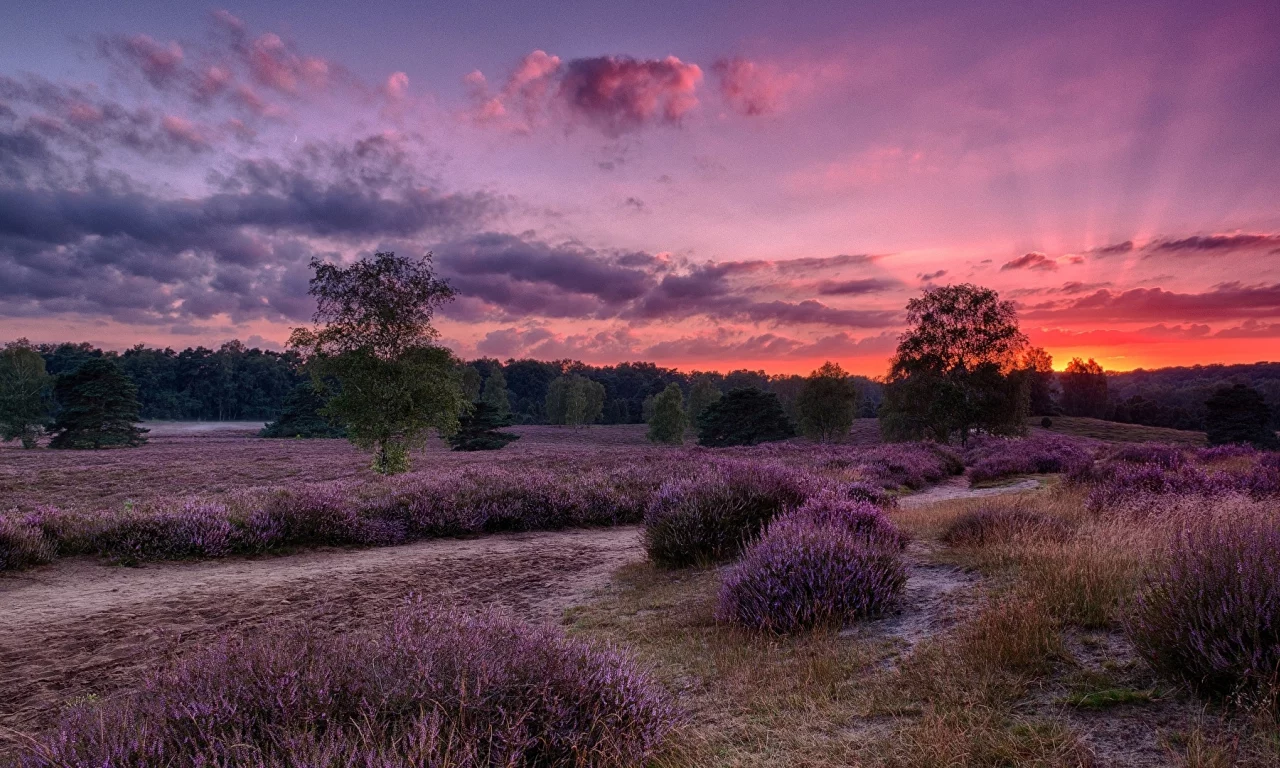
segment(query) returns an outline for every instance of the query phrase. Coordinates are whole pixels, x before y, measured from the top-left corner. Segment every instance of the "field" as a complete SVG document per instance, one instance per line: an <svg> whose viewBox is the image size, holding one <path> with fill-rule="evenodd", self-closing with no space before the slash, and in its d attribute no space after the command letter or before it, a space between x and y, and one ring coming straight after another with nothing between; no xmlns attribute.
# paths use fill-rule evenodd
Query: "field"
<svg viewBox="0 0 1280 768"><path fill-rule="evenodd" d="M1274 454L1136 445L1071 420L1023 441L980 441L962 454L923 446L875 446L874 423L859 423L853 444L820 446L804 442L718 451L650 446L640 427L517 427L523 438L499 453L456 454L437 446L417 455L410 477L381 481L367 472L367 457L342 441L267 441L246 430L160 430L140 449L98 452L0 450L0 482L11 536L40 536L39 556L0 577L0 766L80 710L126 701L156 667L186 658L227 636L255 637L299 626L322 637L343 636L387 623L410 596L467 610L493 609L535 624L559 627L572 639L625 648L680 712L660 747L645 759L652 766L1265 766L1280 760L1275 700L1238 689L1225 699L1155 666L1136 644L1151 635L1136 617L1136 598L1176 555L1179 538L1203 523L1214 530L1276 531L1280 468ZM646 557L645 510L664 495L718 476L765 486L855 488L884 505L888 520L908 537L900 558L906 577L897 600L886 613L793 635L753 632L717 618L718 594L733 564L661 568ZM253 552L243 543L256 515L278 515L285 529ZM299 533L298 519L325 515L326 525Z"/></svg>

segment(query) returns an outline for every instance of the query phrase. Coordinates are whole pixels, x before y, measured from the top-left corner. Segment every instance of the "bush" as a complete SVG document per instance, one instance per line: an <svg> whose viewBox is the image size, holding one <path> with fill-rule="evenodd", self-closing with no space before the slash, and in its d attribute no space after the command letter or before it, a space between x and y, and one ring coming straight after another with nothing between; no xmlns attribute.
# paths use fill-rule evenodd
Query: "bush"
<svg viewBox="0 0 1280 768"><path fill-rule="evenodd" d="M1045 429L1049 429L1053 427L1053 422L1051 418L1046 416L1041 419L1040 426Z"/></svg>
<svg viewBox="0 0 1280 768"><path fill-rule="evenodd" d="M1133 600L1125 626L1139 653L1162 675L1188 684L1204 697L1274 701L1280 694L1280 521L1270 517L1224 521L1199 520L1176 538L1164 567L1148 578L1143 591Z"/></svg>
<svg viewBox="0 0 1280 768"><path fill-rule="evenodd" d="M962 514L953 521L942 534L941 540L949 546L962 547L979 547L1008 542L1020 537L1033 537L1063 541L1071 535L1071 528L1064 521L1018 506L1001 506L985 505Z"/></svg>
<svg viewBox="0 0 1280 768"><path fill-rule="evenodd" d="M53 545L45 536L40 526L33 520L18 515L6 516L0 512L0 571L16 570L53 561L56 552Z"/></svg>
<svg viewBox="0 0 1280 768"><path fill-rule="evenodd" d="M137 694L73 707L54 730L38 739L20 759L29 768L77 765L126 765L141 768L178 765L284 766L421 765L478 768L485 766L634 766L646 764L678 720L662 691L625 654L564 638L553 629L527 626L492 614L473 615L410 604L385 629L329 638L303 627L270 630L220 640L146 676Z"/></svg>
<svg viewBox="0 0 1280 768"><path fill-rule="evenodd" d="M1054 435L1040 435L1035 437L1022 439L986 438L975 440L964 454L965 463L970 467L968 471L971 483L982 483L1022 474L1038 474L1062 472L1092 462L1091 454L1081 442Z"/></svg>
<svg viewBox="0 0 1280 768"><path fill-rule="evenodd" d="M651 560L665 568L707 564L732 559L779 513L797 506L824 486L820 479L772 464L723 461L708 464L691 477L666 483L658 491L645 514L644 544Z"/></svg>
<svg viewBox="0 0 1280 768"><path fill-rule="evenodd" d="M854 535L890 545L900 550L906 548L909 538L887 518L882 509L873 504L857 499L842 498L838 492L828 491L814 496L777 521L777 525L801 522L818 527L835 527Z"/></svg>
<svg viewBox="0 0 1280 768"><path fill-rule="evenodd" d="M718 400L705 406L697 419L699 444L708 447L742 446L789 439L795 435L795 428L787 416L776 394L751 387L733 389Z"/></svg>
<svg viewBox="0 0 1280 768"><path fill-rule="evenodd" d="M895 602L905 584L907 574L900 555L901 539L874 525L859 529L830 519L824 524L811 514L798 514L779 519L744 555L743 560L726 574L719 593L716 615L718 620L756 630L787 633L818 627L836 627L858 617L878 614Z"/></svg>

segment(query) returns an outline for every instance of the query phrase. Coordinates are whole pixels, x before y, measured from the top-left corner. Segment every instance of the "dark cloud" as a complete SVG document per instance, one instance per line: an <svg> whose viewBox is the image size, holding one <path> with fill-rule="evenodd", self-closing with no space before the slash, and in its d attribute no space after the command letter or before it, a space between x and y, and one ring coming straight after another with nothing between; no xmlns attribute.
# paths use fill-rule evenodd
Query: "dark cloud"
<svg viewBox="0 0 1280 768"><path fill-rule="evenodd" d="M861 295L892 290L901 285L895 280L876 278L865 278L843 281L824 281L818 284L817 289L819 294L829 296L852 295Z"/></svg>
<svg viewBox="0 0 1280 768"><path fill-rule="evenodd" d="M1064 319L1086 317L1094 321L1175 321L1212 322L1236 319L1280 317L1280 284L1245 285L1238 282L1220 284L1203 293L1177 293L1158 288L1140 288L1117 292L1104 289L1074 300L1037 305L1021 314L1028 319Z"/></svg>
<svg viewBox="0 0 1280 768"><path fill-rule="evenodd" d="M1052 271L1058 268L1057 262L1040 252L1030 252L1014 259L1001 266L1001 271L1005 271L1021 269L1027 269L1047 271Z"/></svg>
<svg viewBox="0 0 1280 768"><path fill-rule="evenodd" d="M1221 253L1230 251L1272 248L1280 244L1280 235L1251 233L1247 234L1192 236L1179 239L1168 239L1158 240L1146 246L1149 256L1165 254Z"/></svg>
<svg viewBox="0 0 1280 768"><path fill-rule="evenodd" d="M781 272L792 273L808 272L837 269L849 266L859 266L873 263L878 257L873 255L865 254L841 254L830 257L807 257L773 261L774 266Z"/></svg>
<svg viewBox="0 0 1280 768"><path fill-rule="evenodd" d="M1092 249L1088 252L1098 256L1120 255L1133 251L1135 247L1133 240L1128 240L1121 242Z"/></svg>
<svg viewBox="0 0 1280 768"><path fill-rule="evenodd" d="M941 269L936 271L928 273L921 273L916 276L922 282L928 282L942 277L947 274L947 270Z"/></svg>

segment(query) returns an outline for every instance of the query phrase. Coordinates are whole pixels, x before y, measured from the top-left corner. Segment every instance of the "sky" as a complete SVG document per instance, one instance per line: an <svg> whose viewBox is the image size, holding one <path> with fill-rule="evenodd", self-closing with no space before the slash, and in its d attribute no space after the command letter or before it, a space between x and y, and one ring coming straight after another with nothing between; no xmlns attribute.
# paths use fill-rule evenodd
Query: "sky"
<svg viewBox="0 0 1280 768"><path fill-rule="evenodd" d="M60 1L27 3L0 26L0 340L85 341L107 347L217 345L232 338L277 350L313 313L307 287L312 258L345 263L382 250L432 258L459 294L436 318L442 341L464 357L575 359L596 364L643 360L686 370L763 369L771 373L807 373L828 358L859 374L883 375L903 327L905 302L929 287L972 281L1017 303L1022 329L1062 367L1074 356L1094 357L1108 369L1280 360L1280 4L1271 0L1128 2L626 2L261 2L202 7L185 3Z"/></svg>

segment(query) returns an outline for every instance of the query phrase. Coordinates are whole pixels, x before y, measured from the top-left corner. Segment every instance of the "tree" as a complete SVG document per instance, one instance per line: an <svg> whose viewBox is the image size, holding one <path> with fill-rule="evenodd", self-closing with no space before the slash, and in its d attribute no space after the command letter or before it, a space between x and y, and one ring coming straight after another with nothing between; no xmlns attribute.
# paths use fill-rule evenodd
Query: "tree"
<svg viewBox="0 0 1280 768"><path fill-rule="evenodd" d="M482 388L482 377L480 373L474 365L467 365L462 368L461 384L464 396L470 401L475 401L480 399Z"/></svg>
<svg viewBox="0 0 1280 768"><path fill-rule="evenodd" d="M267 424L259 434L265 438L342 438L346 436L343 428L324 416L322 412L327 403L327 399L315 386L311 381L304 381L296 386L292 392L286 397L281 415L275 420Z"/></svg>
<svg viewBox="0 0 1280 768"><path fill-rule="evenodd" d="M482 395L479 399L493 407L500 418L507 419L510 415L511 411L505 377L500 367L494 367L489 376L484 383Z"/></svg>
<svg viewBox="0 0 1280 768"><path fill-rule="evenodd" d="M755 444L787 439L795 435L795 428L786 415L776 395L753 387L733 389L719 400L704 409L697 422L700 445L714 447Z"/></svg>
<svg viewBox="0 0 1280 768"><path fill-rule="evenodd" d="M1029 414L1037 416L1055 415L1057 410L1055 386L1056 378L1052 366L1052 358L1043 348L1033 347L1027 350L1021 366L1028 380L1029 396Z"/></svg>
<svg viewBox="0 0 1280 768"><path fill-rule="evenodd" d="M649 427L647 436L650 441L671 444L682 444L688 423L683 404L683 395L678 384L671 383L654 399L653 414L648 423Z"/></svg>
<svg viewBox="0 0 1280 768"><path fill-rule="evenodd" d="M1106 412L1108 396L1107 377L1101 366L1091 357L1087 362L1074 357L1061 377L1063 411L1066 415L1102 418Z"/></svg>
<svg viewBox="0 0 1280 768"><path fill-rule="evenodd" d="M1206 431L1208 443L1214 445L1237 443L1248 443L1262 449L1275 449L1280 447L1280 441L1271 425L1271 410L1260 393L1252 387L1242 384L1236 384L1232 387L1220 389L1206 401Z"/></svg>
<svg viewBox="0 0 1280 768"><path fill-rule="evenodd" d="M823 443L844 437L849 433L858 409L859 391L839 365L828 361L806 378L796 402L802 432L809 437Z"/></svg>
<svg viewBox="0 0 1280 768"><path fill-rule="evenodd" d="M1026 433L1027 377L1014 374L1028 341L1018 328L1014 304L1000 300L996 291L969 284L931 288L907 304L908 329L901 338L888 375L881 412L881 429L887 439L904 440L931 438L944 443L957 432L963 445L971 432L977 429L991 434L1011 435Z"/></svg>
<svg viewBox="0 0 1280 768"><path fill-rule="evenodd" d="M472 408L460 415L458 431L446 438L454 451L498 450L521 436L516 434L498 431L503 427L511 425L508 416L502 415L493 404L483 401L477 401L472 404Z"/></svg>
<svg viewBox="0 0 1280 768"><path fill-rule="evenodd" d="M54 436L50 443L51 448L93 449L126 446L133 447L144 443L146 430L133 426L140 421L136 387L112 358L91 358L73 372L58 376L53 391L60 408L52 430Z"/></svg>
<svg viewBox="0 0 1280 768"><path fill-rule="evenodd" d="M709 405L719 400L722 394L712 377L704 374L695 377L689 392L688 401L688 418L695 422L703 410Z"/></svg>
<svg viewBox="0 0 1280 768"><path fill-rule="evenodd" d="M545 408L548 420L552 424L579 426L594 422L602 415L605 396L604 385L577 374L559 377L552 381L548 389Z"/></svg>
<svg viewBox="0 0 1280 768"><path fill-rule="evenodd" d="M25 338L7 344L0 354L0 440L20 440L24 449L34 448L49 419L49 387L51 378L47 372L43 357Z"/></svg>
<svg viewBox="0 0 1280 768"><path fill-rule="evenodd" d="M391 252L379 252L346 268L313 259L309 293L317 299L314 329L295 328L289 344L303 354L317 390L331 397L321 413L343 425L352 444L374 452L373 469L382 475L408 471L408 451L424 444L433 429L446 436L457 430L459 415L466 407L458 364L450 351L433 343L438 335L431 322L435 310L455 294L448 284L435 276L430 253L419 259L400 257ZM330 393L329 381L337 382L337 393Z"/></svg>

